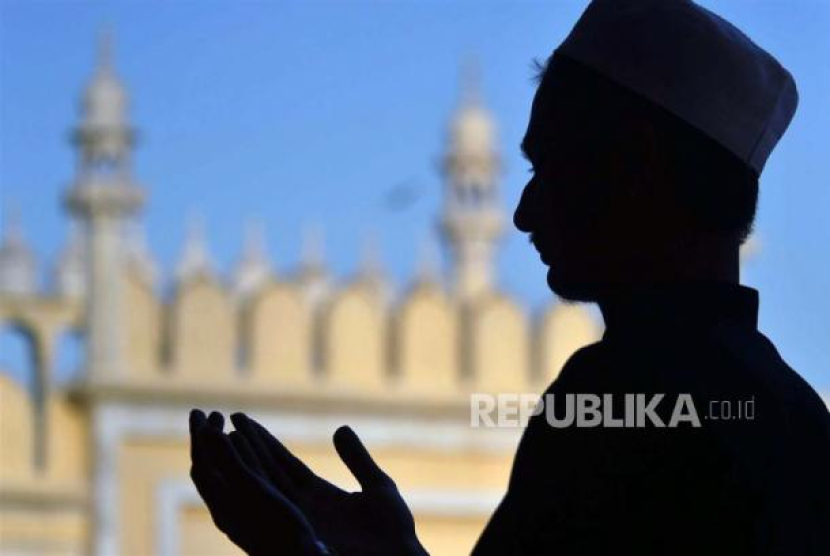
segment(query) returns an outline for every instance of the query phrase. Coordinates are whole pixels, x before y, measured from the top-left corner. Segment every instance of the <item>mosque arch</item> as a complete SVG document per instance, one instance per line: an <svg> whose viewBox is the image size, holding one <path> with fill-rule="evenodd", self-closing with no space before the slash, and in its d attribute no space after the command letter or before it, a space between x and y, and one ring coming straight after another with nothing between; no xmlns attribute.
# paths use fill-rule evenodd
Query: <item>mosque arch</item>
<svg viewBox="0 0 830 556"><path fill-rule="evenodd" d="M0 353L4 357L0 362L0 378L3 382L2 393L5 398L0 406L4 406L2 415L4 422L2 434L16 453L8 463L15 469L31 468L41 470L46 466L46 400L50 388L46 357L41 340L28 324L19 320L0 321Z"/></svg>
<svg viewBox="0 0 830 556"><path fill-rule="evenodd" d="M235 365L236 322L232 305L228 293L214 280L206 277L192 280L183 284L176 293L171 309L170 320L172 372L179 377L193 379L229 379L233 376Z"/></svg>
<svg viewBox="0 0 830 556"><path fill-rule="evenodd" d="M369 289L360 285L352 285L337 293L323 313L323 360L326 382L341 388L351 390L376 390L382 388L387 379L386 372L387 338L383 308Z"/></svg>
<svg viewBox="0 0 830 556"><path fill-rule="evenodd" d="M399 306L396 316L394 333L397 377L402 387L413 390L446 393L457 388L460 380L459 369L459 345L460 341L458 319L455 308L436 285L423 285L413 289Z"/></svg>
<svg viewBox="0 0 830 556"><path fill-rule="evenodd" d="M311 310L301 291L296 286L285 283L274 283L265 287L252 301L248 309L247 320L246 343L248 348L251 377L255 380L276 384L281 383L300 383L308 381L311 377L311 357L313 332Z"/></svg>
<svg viewBox="0 0 830 556"><path fill-rule="evenodd" d="M475 386L485 392L514 393L524 393L528 390L530 363L530 352L528 338L528 325L526 315L511 299L499 294L492 294L481 299L471 308L469 326L469 353L472 376Z"/></svg>
<svg viewBox="0 0 830 556"><path fill-rule="evenodd" d="M126 358L130 366L129 371L133 376L146 378L158 375L161 362L162 324L162 310L151 284L136 271L126 272L124 279L124 296L126 300L124 307L125 341Z"/></svg>

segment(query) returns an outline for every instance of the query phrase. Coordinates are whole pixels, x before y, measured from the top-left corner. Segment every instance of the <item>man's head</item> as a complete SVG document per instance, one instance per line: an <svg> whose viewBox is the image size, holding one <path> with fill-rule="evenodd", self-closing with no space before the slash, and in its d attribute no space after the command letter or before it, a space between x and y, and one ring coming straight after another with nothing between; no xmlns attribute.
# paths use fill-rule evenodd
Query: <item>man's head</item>
<svg viewBox="0 0 830 556"><path fill-rule="evenodd" d="M758 178L771 152L791 121L799 99L793 78L779 62L731 24L690 0L592 0L570 33L543 68L523 146L533 166L533 176L525 190L513 221L520 230L528 232L550 269L547 279L553 290L565 298L595 300L607 289L691 280L738 280L738 248L752 228L758 192Z"/></svg>
<svg viewBox="0 0 830 556"><path fill-rule="evenodd" d="M581 63L556 52L543 67L522 148L532 165L532 175L514 215L515 226L528 233L549 268L548 283L556 293L567 299L595 300L605 289L662 281L683 273L683 264L698 265L710 254L721 257L724 251L737 250L752 228L758 192L758 173L734 154L680 118Z"/></svg>

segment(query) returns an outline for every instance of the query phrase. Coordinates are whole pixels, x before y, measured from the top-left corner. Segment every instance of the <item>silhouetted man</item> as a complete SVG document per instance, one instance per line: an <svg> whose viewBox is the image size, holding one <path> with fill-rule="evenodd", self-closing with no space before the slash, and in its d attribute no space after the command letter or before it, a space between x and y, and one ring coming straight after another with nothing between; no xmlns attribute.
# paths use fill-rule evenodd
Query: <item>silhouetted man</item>
<svg viewBox="0 0 830 556"><path fill-rule="evenodd" d="M529 235L548 267L548 286L563 299L598 302L607 328L601 341L576 352L547 391L541 411L529 421L516 455L508 490L475 547L474 555L621 554L830 555L830 417L820 398L781 358L757 328L758 292L739 285L739 248L751 230L758 192L758 175L793 115L798 98L791 75L732 25L686 0L594 0L564 43L544 64L522 148L534 168L514 217L515 226ZM336 449L361 484L361 493L345 493L315 475L263 428L240 413L232 417L237 430L224 435L221 415L192 413L193 478L217 525L237 544L252 554L425 554L415 535L412 517L389 477L377 467L350 428L335 434ZM601 420L578 418L580 407Z"/></svg>

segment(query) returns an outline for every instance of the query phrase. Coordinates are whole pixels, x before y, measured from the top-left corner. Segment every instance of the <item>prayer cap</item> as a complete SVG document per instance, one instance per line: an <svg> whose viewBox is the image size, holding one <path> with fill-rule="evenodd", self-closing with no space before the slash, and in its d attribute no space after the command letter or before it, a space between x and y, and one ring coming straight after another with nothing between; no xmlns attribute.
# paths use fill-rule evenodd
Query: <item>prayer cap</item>
<svg viewBox="0 0 830 556"><path fill-rule="evenodd" d="M760 174L768 157L792 119L798 102L798 95L793 77L775 58L756 44L732 24L690 0L593 0L589 5L557 52L585 65L662 107L698 129L730 151Z"/></svg>

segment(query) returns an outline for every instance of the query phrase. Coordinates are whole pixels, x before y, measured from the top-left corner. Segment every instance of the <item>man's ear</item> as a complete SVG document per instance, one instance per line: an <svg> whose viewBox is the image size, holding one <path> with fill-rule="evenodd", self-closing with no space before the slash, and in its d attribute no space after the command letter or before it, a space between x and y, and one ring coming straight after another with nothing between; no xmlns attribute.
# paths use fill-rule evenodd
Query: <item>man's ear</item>
<svg viewBox="0 0 830 556"><path fill-rule="evenodd" d="M653 123L647 120L641 119L636 122L633 132L635 136L633 144L638 146L639 150L638 155L643 164L638 165L639 181L646 190L653 191L657 188L661 191L665 190L669 177L668 159L666 145L661 141Z"/></svg>
<svg viewBox="0 0 830 556"><path fill-rule="evenodd" d="M637 202L642 206L654 200L663 190L669 177L666 152L652 123L644 119L639 119L629 123L626 130L614 144L614 151L611 155L612 170L619 184L623 198Z"/></svg>

